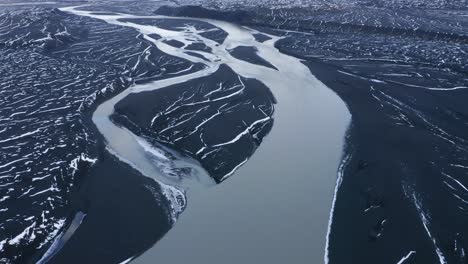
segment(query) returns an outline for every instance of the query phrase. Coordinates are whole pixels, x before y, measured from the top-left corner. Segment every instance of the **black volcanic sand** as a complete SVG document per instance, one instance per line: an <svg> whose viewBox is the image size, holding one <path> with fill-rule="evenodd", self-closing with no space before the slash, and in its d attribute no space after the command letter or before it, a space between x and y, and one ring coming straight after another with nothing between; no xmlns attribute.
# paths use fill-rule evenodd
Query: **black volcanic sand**
<svg viewBox="0 0 468 264"><path fill-rule="evenodd" d="M255 39L260 42L264 42L271 39L272 38L268 36L263 34L254 34Z"/></svg>
<svg viewBox="0 0 468 264"><path fill-rule="evenodd" d="M171 46L178 48L180 48L184 46L184 43L181 42L176 40L165 40L167 41L162 41L165 43Z"/></svg>
<svg viewBox="0 0 468 264"><path fill-rule="evenodd" d="M255 64L260 65L271 68L277 70L277 68L272 65L256 54L257 51L256 48L252 47L243 46L239 46L230 51L230 54L234 57L241 60Z"/></svg>
<svg viewBox="0 0 468 264"><path fill-rule="evenodd" d="M190 44L184 49L189 50L201 51L210 52L212 51L210 47L207 46L203 43L194 43Z"/></svg>
<svg viewBox="0 0 468 264"><path fill-rule="evenodd" d="M132 168L118 160L106 151L104 151L98 161L87 176L82 186L72 202L77 209L88 213L80 226L63 248L49 263L119 263L126 259L139 254L144 250L151 247L157 241L170 229L171 225L165 206L161 206L163 198L158 196L159 190L159 185L151 179L142 176ZM150 189L156 190L154 194Z"/></svg>
<svg viewBox="0 0 468 264"><path fill-rule="evenodd" d="M116 113L112 116L116 122L125 126L137 134L143 134L168 144L173 148L181 151L197 159L216 181L221 181L222 177L232 171L235 167L253 154L256 148L260 145L263 138L270 130L273 124L272 116L274 109L275 100L269 89L256 80L241 78L246 87L242 86L238 76L229 67L222 65L215 74L153 91L131 94L115 105ZM236 138L241 132L246 132L233 143L222 146L213 146L218 144L228 142ZM267 119L254 125L254 121ZM158 115L152 126L151 120Z"/></svg>
<svg viewBox="0 0 468 264"><path fill-rule="evenodd" d="M374 82L340 73L341 68L315 61L308 61L307 64L314 75L337 93L347 104L352 115L352 124L348 133L346 153L351 154L352 158L345 168L343 180L337 198L330 240L330 263L395 263L411 251L416 251L408 263L440 263L433 244L422 224L421 217L411 197L412 189L430 214L430 230L449 263L465 263L466 259L462 257L462 248L466 253L468 230L465 225L468 221L467 213L457 208L461 204L443 182L448 180L440 173L443 171L466 183L466 179L460 176L460 170L449 166L450 163L461 163L467 166L466 145L462 139L458 140L454 136L466 137L466 123L455 122L445 115L449 111L453 118L467 120L468 112L464 102L468 95L468 90L447 92L410 88L395 84ZM441 134L422 120L421 115L442 128L444 123L450 123L449 135ZM445 137L455 140L460 149L443 139Z"/></svg>
<svg viewBox="0 0 468 264"><path fill-rule="evenodd" d="M87 176L87 172L76 169L76 164L91 164L85 160L96 158L97 132L90 131L95 126L84 121L99 103L129 86L131 78L135 80L173 77L177 74L166 75L165 73L175 73L193 66L190 62L163 54L134 29L113 25L100 20L77 16L49 8L34 8L30 5L25 5L24 10L13 7L7 11L0 7L0 73L0 165L0 232L0 263L26 263L47 250L61 230L65 220L71 220L75 213L70 211L70 197L78 187L77 183ZM194 72L202 67L197 65L191 68Z"/></svg>
<svg viewBox="0 0 468 264"><path fill-rule="evenodd" d="M158 15L174 16L183 17L188 17L207 18L227 21L240 24L241 23L248 21L253 18L251 12L247 12L243 10L235 10L223 11L212 9L208 9L201 6L193 5L171 6L164 5L158 8L154 13Z"/></svg>
<svg viewBox="0 0 468 264"><path fill-rule="evenodd" d="M1 142L0 163L24 158L8 167L0 166L0 185L9 187L0 189L0 209L9 208L6 212L0 212L0 241L6 241L0 252L0 263L23 263L36 262L80 209L89 213L82 225L57 257L56 263L116 263L151 246L169 229L170 225L164 203L157 200L143 184L152 186L157 196L158 186L105 153L98 156L96 152L101 150L99 135L90 119L94 108L104 100L130 86L132 81L139 82L177 76L202 69L202 65L189 62L163 53L133 29L109 24L100 20L76 16L56 10L42 9L6 13L0 11L1 23L0 53L5 62L0 69L2 86L0 90L0 136L1 140L18 137L14 140ZM78 167L89 165L85 158L100 158L90 172L74 167L76 161ZM20 111L11 120L4 118ZM12 240L25 230L24 237ZM129 201L134 201L143 207L137 207ZM13 28L7 25L19 25Z"/></svg>

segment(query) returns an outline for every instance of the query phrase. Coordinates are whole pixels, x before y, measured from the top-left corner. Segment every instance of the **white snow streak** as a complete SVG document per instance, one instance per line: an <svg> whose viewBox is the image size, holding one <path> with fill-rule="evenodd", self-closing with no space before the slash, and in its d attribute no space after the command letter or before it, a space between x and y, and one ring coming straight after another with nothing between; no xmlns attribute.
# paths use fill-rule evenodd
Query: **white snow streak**
<svg viewBox="0 0 468 264"><path fill-rule="evenodd" d="M402 264L411 257L411 255L415 254L417 252L415 251L410 251L407 255L402 258L397 264Z"/></svg>

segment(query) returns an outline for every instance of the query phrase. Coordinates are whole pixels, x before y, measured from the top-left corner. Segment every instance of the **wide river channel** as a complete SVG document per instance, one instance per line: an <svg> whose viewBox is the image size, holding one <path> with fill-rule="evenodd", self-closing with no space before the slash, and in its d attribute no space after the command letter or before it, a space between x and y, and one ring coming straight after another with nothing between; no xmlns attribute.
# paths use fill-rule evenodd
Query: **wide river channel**
<svg viewBox="0 0 468 264"><path fill-rule="evenodd" d="M326 250L327 232L331 218L338 168L342 159L345 133L351 117L345 105L338 96L313 76L309 70L299 59L280 53L273 45L280 38L268 35L272 39L261 43L254 38L257 31L225 22L205 19L178 18L158 16L136 16L125 14L98 13L70 7L61 10L83 16L92 17L114 24L136 29L161 50L170 55L207 65L204 70L169 79L133 86L100 105L93 115L93 121L106 140L108 148L112 153L138 170L144 175L155 179L169 192L186 191L188 206L178 219L175 225L164 238L139 257L132 259L132 263L221 263L225 264L254 263L284 264L323 263ZM253 156L220 185L209 184L210 178L201 174L196 180L188 179L180 184L167 178L149 156L148 146L129 131L114 124L108 117L114 112L114 105L129 94L163 88L212 74L222 64L229 66L240 76L257 79L271 89L278 102L275 108L273 127ZM221 46L201 35L199 30L189 28L180 31L168 30L152 26L120 21L130 18L198 20L210 24L227 32L228 36ZM228 51L238 46L248 46L256 48L258 55L279 70L249 63L232 57ZM207 60L184 53L184 49L170 46L162 42L173 38L187 45L195 40L204 42L213 52L202 54ZM157 40L150 37L152 33L163 37ZM158 149L153 149L152 153L158 153Z"/></svg>

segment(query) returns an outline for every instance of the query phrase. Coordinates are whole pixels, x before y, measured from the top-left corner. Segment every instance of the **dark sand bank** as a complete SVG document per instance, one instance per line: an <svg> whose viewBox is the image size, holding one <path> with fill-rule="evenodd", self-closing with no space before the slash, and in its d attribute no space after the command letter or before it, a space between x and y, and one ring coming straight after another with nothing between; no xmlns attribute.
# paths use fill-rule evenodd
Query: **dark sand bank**
<svg viewBox="0 0 468 264"><path fill-rule="evenodd" d="M242 60L255 64L260 65L271 68L277 70L276 67L275 67L256 54L257 51L252 47L238 46L240 47L237 47L231 51L230 52L231 55L236 58Z"/></svg>
<svg viewBox="0 0 468 264"><path fill-rule="evenodd" d="M114 120L124 125L136 134L150 136L169 144L174 148L197 159L215 180L219 182L237 166L252 155L272 126L273 122L272 118L275 100L269 89L256 80L240 77L231 70L228 66L222 65L216 73L184 83L148 92L143 92L129 95L116 105L116 112L113 116ZM223 142L229 142L234 139L233 143L223 144Z"/></svg>
<svg viewBox="0 0 468 264"><path fill-rule="evenodd" d="M254 38L255 37L257 41L262 42L264 42L271 39L269 36L262 34L258 33L260 34L254 34Z"/></svg>
<svg viewBox="0 0 468 264"><path fill-rule="evenodd" d="M74 198L72 203L80 210L84 211L86 215L82 223L60 252L47 263L117 263L139 254L145 249L150 247L166 233L171 226L170 220L164 205L165 202L159 193L159 185L151 179L140 175L137 171L118 160L106 151L103 151L98 161L87 176L80 190Z"/></svg>
<svg viewBox="0 0 468 264"><path fill-rule="evenodd" d="M357 77L342 73L343 68L313 60L305 62L315 76L336 92L347 104L352 114L352 124L348 132L345 159L343 163L343 178L337 194L330 237L330 263L395 263L411 251L417 251L411 258L412 263L439 263L441 256L452 263L464 263L462 252L468 245L460 238L468 236L466 225L467 215L458 207L459 202L443 182L449 180L443 175L444 171L451 175L456 172L450 164L466 158L447 138L452 139L462 136L467 125L462 122L451 122L445 114L450 111L466 118L466 108L461 101L468 95L466 90L448 92L411 88L393 83L386 83ZM444 123L450 123L450 135L440 136L440 131L429 125L434 123L443 127ZM460 138L459 148L465 149L464 139ZM426 208L426 212L421 210L422 203Z"/></svg>

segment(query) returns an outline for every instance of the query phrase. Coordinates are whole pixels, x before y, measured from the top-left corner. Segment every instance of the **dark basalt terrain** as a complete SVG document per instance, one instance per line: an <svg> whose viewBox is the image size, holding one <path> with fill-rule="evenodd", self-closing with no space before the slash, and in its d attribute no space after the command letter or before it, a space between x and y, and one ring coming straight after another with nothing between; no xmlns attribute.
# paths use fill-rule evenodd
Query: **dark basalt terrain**
<svg viewBox="0 0 468 264"><path fill-rule="evenodd" d="M455 91L448 95L443 91L430 91L414 88L410 92L406 86L386 83L374 83L339 72L340 68L311 61L309 65L317 77L348 101L348 105L353 116L353 121L349 130L347 152L350 157L343 165L343 178L337 198L330 242L330 263L342 263L346 260L387 263L383 258L397 259L412 251L417 251L410 259L416 263L439 263L442 256L448 263L465 263L467 228L465 171L467 166L466 153L467 149L465 132L467 123L458 121L466 119L467 110L463 103L467 91ZM360 224L351 224L349 218L355 221ZM336 73L331 79L330 72Z"/></svg>
<svg viewBox="0 0 468 264"><path fill-rule="evenodd" d="M276 69L273 65L266 61L256 54L257 51L254 48L250 47L245 47L241 46L233 49L230 53L233 57L255 64L260 65L271 68Z"/></svg>
<svg viewBox="0 0 468 264"><path fill-rule="evenodd" d="M247 12L243 10L238 10L222 11L214 9L210 9L197 5L186 5L184 6L175 6L177 7L169 6L163 6L157 9L155 13L159 15L173 16L184 17L190 17L207 18L227 21L235 23L240 23L252 20L251 13Z"/></svg>
<svg viewBox="0 0 468 264"><path fill-rule="evenodd" d="M239 164L243 163L252 155L272 126L275 99L267 87L255 80L243 78L234 73L229 67L222 65L214 74L177 85L167 87L150 92L143 92L127 96L115 106L114 120L132 130L135 134L149 136L197 159L210 175L218 182L231 175Z"/></svg>
<svg viewBox="0 0 468 264"><path fill-rule="evenodd" d="M37 260L39 255L44 253L54 240L68 225L78 210L86 211L81 202L71 203L73 193L81 187L90 169L99 160L97 144L100 140L92 124L90 118L93 110L98 103L138 81L177 76L177 72L187 69L193 64L163 54L147 41L142 39L136 31L107 24L99 21L73 16L53 9L20 7L0 10L0 52L1 56L0 75L0 161L0 263L24 263L31 258ZM194 65L191 70L196 71L198 66Z"/></svg>
<svg viewBox="0 0 468 264"><path fill-rule="evenodd" d="M161 193L160 186L154 181L141 175L132 168L124 164L111 154L103 151L99 156L99 162L89 170L86 180L72 198L72 206L81 206L77 209L85 210L86 216L78 230L59 244L62 248L56 254L49 257L46 263L119 263L138 254L150 247L166 233L171 228L172 223L168 218L169 213L166 204L166 199Z"/></svg>

